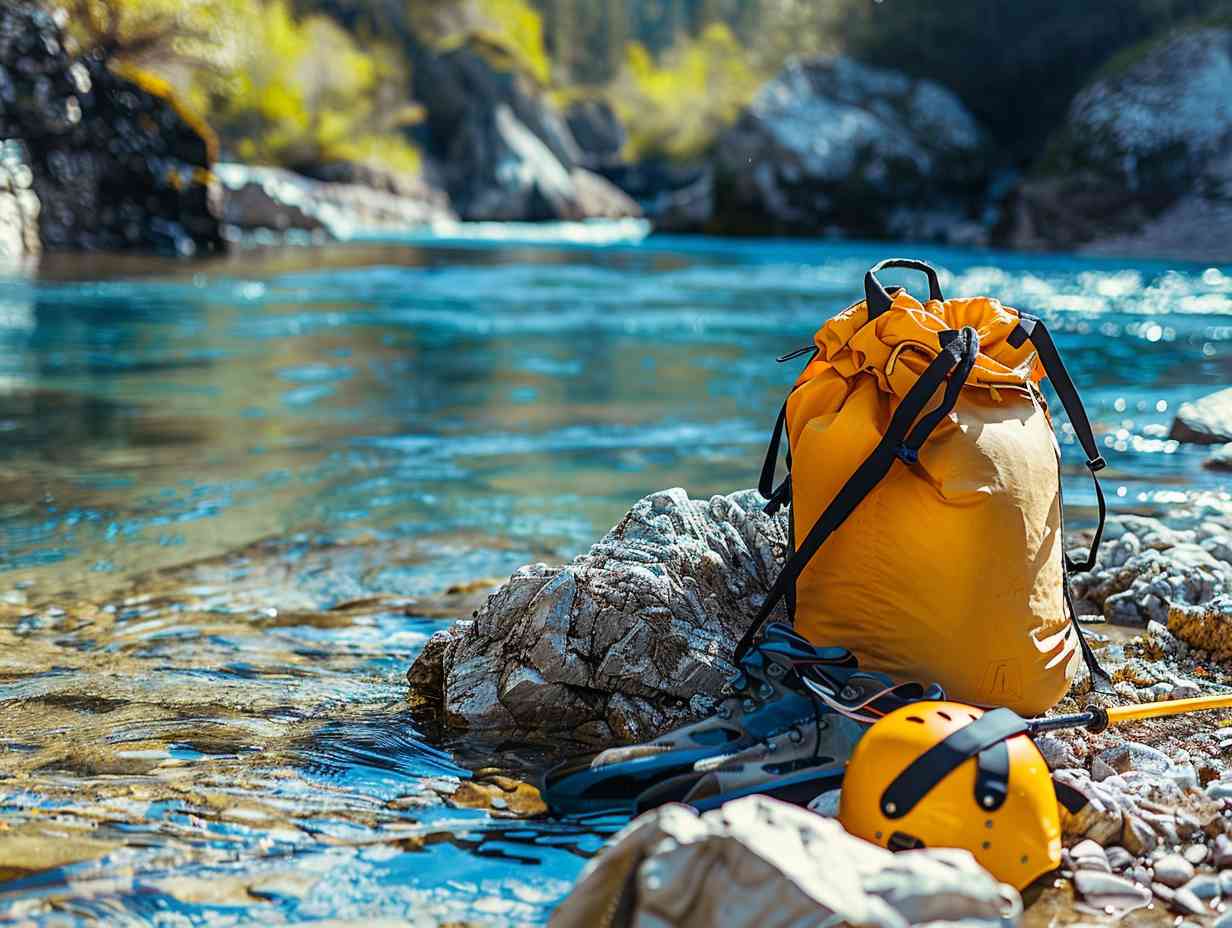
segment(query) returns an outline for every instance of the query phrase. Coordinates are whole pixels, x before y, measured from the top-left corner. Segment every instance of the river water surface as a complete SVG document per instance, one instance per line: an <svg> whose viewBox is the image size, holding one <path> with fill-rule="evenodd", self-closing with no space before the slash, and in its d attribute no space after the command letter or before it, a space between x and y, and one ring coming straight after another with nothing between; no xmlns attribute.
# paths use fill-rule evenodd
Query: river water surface
<svg viewBox="0 0 1232 928"><path fill-rule="evenodd" d="M811 242L747 242L655 237L636 245L373 243L244 252L207 264L73 258L48 261L36 275L0 279L0 923L266 924L332 918L541 924L617 821L579 824L512 816L530 802L494 773L531 777L544 758L540 746L447 741L415 728L403 675L428 635L475 608L491 585L526 561L560 562L582 551L644 493L677 484L700 496L752 485L773 417L797 366L773 362L856 297L864 269L888 252L881 246ZM1181 503L1227 507L1223 480L1200 466L1206 452L1165 438L1177 405L1227 384L1232 368L1232 269L898 247L940 265L947 295L991 294L1048 318L1107 450L1112 506L1156 513ZM1072 522L1089 519L1093 497L1071 439L1066 479ZM489 785L464 799L444 800L462 779Z"/></svg>

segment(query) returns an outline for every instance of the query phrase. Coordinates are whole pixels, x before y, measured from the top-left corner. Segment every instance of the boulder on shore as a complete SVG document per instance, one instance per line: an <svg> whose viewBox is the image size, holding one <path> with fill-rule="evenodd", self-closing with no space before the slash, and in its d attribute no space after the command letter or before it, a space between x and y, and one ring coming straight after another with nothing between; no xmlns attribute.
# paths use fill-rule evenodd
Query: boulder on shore
<svg viewBox="0 0 1232 928"><path fill-rule="evenodd" d="M711 710L723 681L734 669L730 659L735 645L760 606L787 552L787 519L783 512L772 518L761 511L764 502L755 490L693 501L679 488L644 497L592 550L557 570L539 563L519 569L470 621L462 622L432 637L408 674L418 700L435 709L444 723L458 729L564 735L605 744L641 739L702 716Z"/></svg>
<svg viewBox="0 0 1232 928"><path fill-rule="evenodd" d="M29 189L37 196L39 237L45 250L148 250L174 254L194 254L223 248L212 176L213 142L208 130L180 109L169 89L157 80L136 72L120 75L95 58L72 59L65 49L63 32L58 21L30 0L15 0L0 7L0 141L20 142L31 177ZM23 206L22 219L33 212ZM10 243L17 237L3 234Z"/></svg>
<svg viewBox="0 0 1232 928"><path fill-rule="evenodd" d="M1073 100L1065 123L1050 141L1039 164L1012 197L1005 226L997 234L1009 246L1024 248L1079 248L1086 252L1183 258L1187 260L1227 260L1232 251L1232 160L1227 154L1232 132L1232 28L1198 27L1167 34L1115 58Z"/></svg>
<svg viewBox="0 0 1232 928"><path fill-rule="evenodd" d="M283 233L290 232L321 233L332 238L345 239L358 232L386 229L403 230L456 220L443 197L426 193L421 196L402 195L365 183L323 182L279 168L226 163L217 166L216 172L222 186L223 218L226 225L242 231L262 229Z"/></svg>
<svg viewBox="0 0 1232 928"><path fill-rule="evenodd" d="M932 81L912 79L901 72L865 65L843 56L795 60L760 91L741 119L718 139L715 154L715 231L740 233L817 234L977 243L984 236L978 220L990 171L989 146L979 125L954 94Z"/></svg>
<svg viewBox="0 0 1232 928"><path fill-rule="evenodd" d="M628 825L586 866L576 887L552 915L550 928L589 928L602 923L617 928L646 925L680 928L722 925L732 928L774 928L801 925L858 925L870 928L902 928L909 925L963 925L969 928L1000 928L1017 923L1023 907L1018 892L989 875L969 852L950 849L916 849L896 854L847 833L838 822L770 798L752 795L701 815L682 805L669 805L644 814Z"/></svg>

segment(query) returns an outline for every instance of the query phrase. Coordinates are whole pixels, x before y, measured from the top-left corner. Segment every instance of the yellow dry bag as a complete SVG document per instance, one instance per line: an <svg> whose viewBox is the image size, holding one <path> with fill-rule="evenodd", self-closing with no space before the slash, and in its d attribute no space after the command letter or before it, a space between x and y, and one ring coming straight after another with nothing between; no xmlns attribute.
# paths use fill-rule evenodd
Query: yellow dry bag
<svg viewBox="0 0 1232 928"><path fill-rule="evenodd" d="M1064 551L1059 449L1040 383L1047 376L1061 400L1093 475L1104 466L1080 399L1042 321L987 297L944 300L935 269L920 261L890 258L865 274L865 298L826 322L815 336L811 357L780 411L760 481L770 512L790 502L793 551L736 654L741 656L779 601L785 601L797 629L817 645L839 645L855 652L862 667L901 679L940 683L952 698L984 706L1007 706L1024 715L1040 714L1060 700L1084 657L1098 689L1108 683L1077 623L1067 585L1067 571L1093 567L1106 509L1098 483L1099 525L1086 563L1070 563ZM875 275L886 266L920 270L928 277L929 297L923 304L900 288L885 289ZM774 478L783 429L788 435L787 478L775 489Z"/></svg>

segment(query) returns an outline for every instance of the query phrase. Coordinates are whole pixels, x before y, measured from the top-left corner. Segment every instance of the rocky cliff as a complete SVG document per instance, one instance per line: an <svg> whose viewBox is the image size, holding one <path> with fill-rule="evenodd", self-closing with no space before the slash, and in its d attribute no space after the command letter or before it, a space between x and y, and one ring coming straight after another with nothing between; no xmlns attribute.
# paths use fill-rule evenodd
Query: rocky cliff
<svg viewBox="0 0 1232 928"><path fill-rule="evenodd" d="M136 74L121 76L94 59L73 59L66 50L61 26L52 16L26 0L11 0L0 8L0 141L6 153L0 183L0 249L31 253L37 240L47 250L99 250L140 249L181 255L213 251L222 247L210 169L214 155L208 129L194 123L159 82Z"/></svg>
<svg viewBox="0 0 1232 928"><path fill-rule="evenodd" d="M1073 99L1065 124L1056 131L1038 165L1016 192L1002 238L1013 247L1076 249L1093 253L1172 257L1190 260L1227 260L1232 251L1232 160L1227 155L1232 129L1232 29L1210 27L1189 29L1146 44L1114 60Z"/></svg>

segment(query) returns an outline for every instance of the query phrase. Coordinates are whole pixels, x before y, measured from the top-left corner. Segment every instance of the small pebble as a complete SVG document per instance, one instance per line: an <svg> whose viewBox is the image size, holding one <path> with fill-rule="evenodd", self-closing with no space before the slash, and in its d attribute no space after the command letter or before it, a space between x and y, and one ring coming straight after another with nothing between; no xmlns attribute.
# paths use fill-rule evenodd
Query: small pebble
<svg viewBox="0 0 1232 928"><path fill-rule="evenodd" d="M1110 867L1112 871L1122 872L1130 868L1134 864L1135 858L1124 848L1118 845L1114 845L1106 849L1105 855Z"/></svg>
<svg viewBox="0 0 1232 928"><path fill-rule="evenodd" d="M1195 866L1202 864L1207 858L1209 850L1206 846L1198 844L1193 844L1186 847L1183 852L1185 859Z"/></svg>
<svg viewBox="0 0 1232 928"><path fill-rule="evenodd" d="M1115 910L1126 911L1141 907L1150 901L1151 895L1147 890L1119 876L1092 870L1083 870L1075 873L1073 877L1075 888L1085 901L1097 908L1103 909L1110 907Z"/></svg>
<svg viewBox="0 0 1232 928"><path fill-rule="evenodd" d="M1213 874L1206 873L1197 875L1181 888L1191 892L1199 899L1208 900L1218 897L1222 894L1220 878Z"/></svg>
<svg viewBox="0 0 1232 928"><path fill-rule="evenodd" d="M1180 854L1170 853L1159 859L1154 865L1154 875L1156 881L1170 887L1176 888L1183 885L1193 878L1195 872L1193 864Z"/></svg>
<svg viewBox="0 0 1232 928"><path fill-rule="evenodd" d="M1223 800L1232 799L1232 781L1224 780L1213 781L1206 787L1206 792L1209 797Z"/></svg>
<svg viewBox="0 0 1232 928"><path fill-rule="evenodd" d="M1134 867L1130 875L1135 883L1145 886L1151 885L1152 879L1150 870L1146 866L1139 865Z"/></svg>
<svg viewBox="0 0 1232 928"><path fill-rule="evenodd" d="M1198 916L1209 915L1210 913L1201 899L1186 888L1176 889L1171 905L1174 909L1183 913Z"/></svg>
<svg viewBox="0 0 1232 928"><path fill-rule="evenodd" d="M1220 884L1221 896L1226 897L1232 897L1232 870L1228 870L1220 873L1218 877Z"/></svg>
<svg viewBox="0 0 1232 928"><path fill-rule="evenodd" d="M1232 911L1223 915L1214 922L1212 928L1232 928Z"/></svg>

